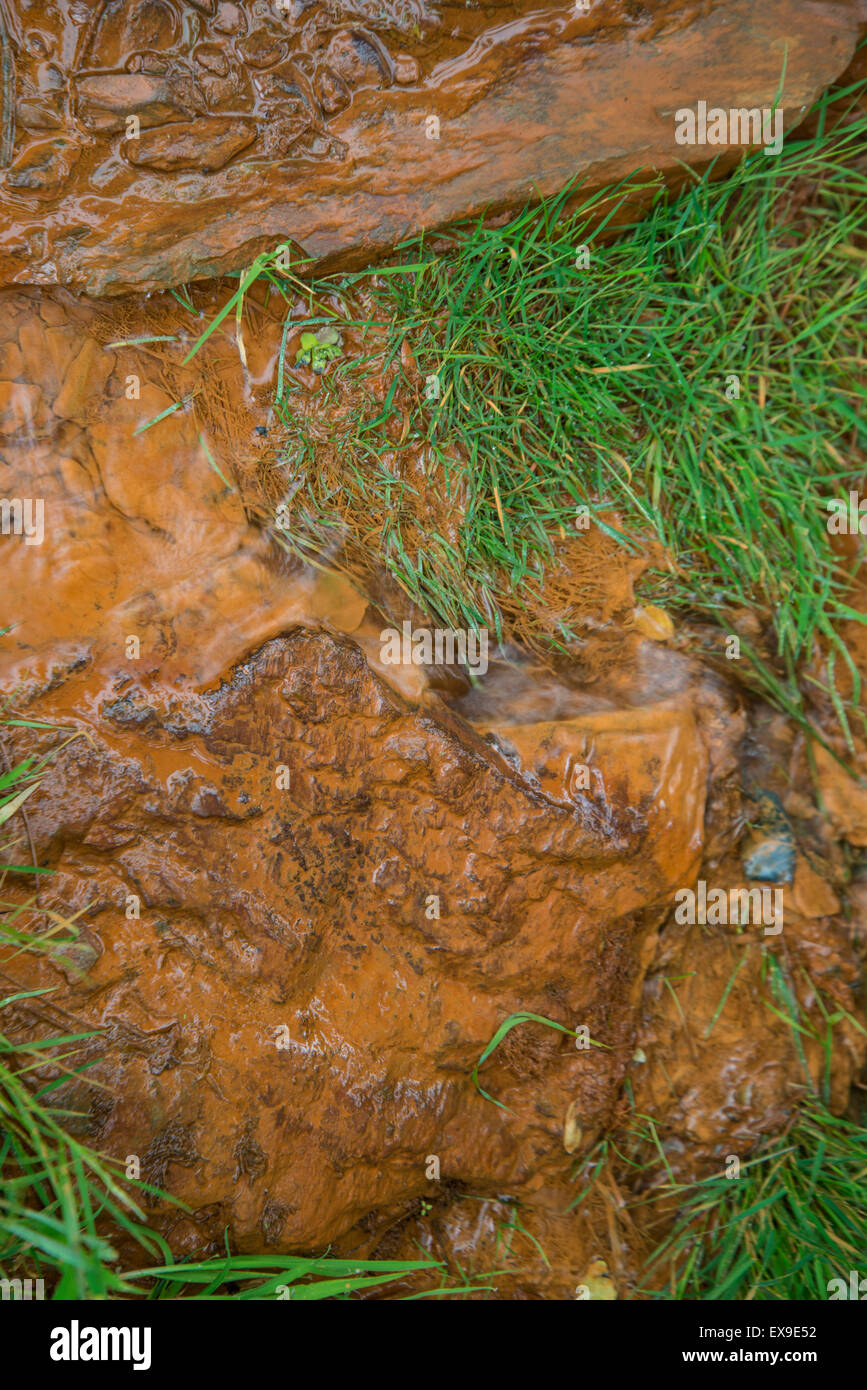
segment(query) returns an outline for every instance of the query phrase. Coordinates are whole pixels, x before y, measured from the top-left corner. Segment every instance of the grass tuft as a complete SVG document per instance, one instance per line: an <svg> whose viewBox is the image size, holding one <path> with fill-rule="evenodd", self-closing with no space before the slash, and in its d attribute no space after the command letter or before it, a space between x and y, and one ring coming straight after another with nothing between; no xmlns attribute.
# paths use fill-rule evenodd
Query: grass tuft
<svg viewBox="0 0 867 1390"><path fill-rule="evenodd" d="M800 1112L788 1134L742 1165L738 1178L718 1174L692 1187L671 1188L670 1192L681 1199L681 1209L672 1233L653 1255L646 1273L667 1274L664 1287L644 1290L648 1297L703 1300L828 1300L830 1280L842 1277L848 1288L850 1271L862 1265L867 1232L863 1195L867 1171L867 1127L832 1115L822 1104L814 1103Z"/></svg>
<svg viewBox="0 0 867 1390"><path fill-rule="evenodd" d="M557 539L582 537L575 515L585 505L599 528L627 548L658 542L665 559L642 580L644 599L717 621L726 633L744 607L760 613L766 637L744 652L765 695L804 722L798 668L824 644L831 700L852 749L848 721L858 700L859 676L838 628L843 621L865 619L846 603L850 577L828 532L828 502L857 487L867 468L865 341L867 297L867 174L857 158L867 134L867 118L829 129L823 115L834 93L818 102L816 134L791 138L777 159L756 151L724 179L690 173L685 192L671 200L661 188L643 220L604 235L635 180L587 197L572 215L563 216L571 189L500 227L462 225L432 246L423 238L402 248L406 263L313 285L309 302L365 285L388 325L386 361L397 373L386 401L373 413L334 411L340 480L320 462L323 441L285 406L282 375L276 406L292 436L283 464L297 519L295 544L329 554L348 523L379 547L379 559L414 602L449 625L504 629L504 612L540 591L556 562ZM424 481L401 474L393 435L403 411L406 447L427 446L426 475L459 504L460 525L448 527L426 503ZM334 380L364 380L371 367L365 358L341 364ZM548 639L565 646L577 637L565 619ZM420 376L403 369L403 346L411 348ZM420 383L434 378L440 398L430 401Z"/></svg>

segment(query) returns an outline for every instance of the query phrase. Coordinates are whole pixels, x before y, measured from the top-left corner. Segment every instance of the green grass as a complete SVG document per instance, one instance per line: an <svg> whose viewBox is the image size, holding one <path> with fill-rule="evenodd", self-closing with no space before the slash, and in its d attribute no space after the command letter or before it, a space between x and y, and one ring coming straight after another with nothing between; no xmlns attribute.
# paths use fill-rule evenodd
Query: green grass
<svg viewBox="0 0 867 1390"><path fill-rule="evenodd" d="M494 1034L483 1050L474 1066L471 1078L476 1089L482 1097L504 1110L510 1109L504 1103L498 1100L482 1087L479 1078L480 1069L512 1029L529 1022L539 1024L571 1037L578 1037L576 1031L544 1016L525 1011L519 1011L509 1016L499 1025ZM588 1044L598 1048L606 1045L587 1038Z"/></svg>
<svg viewBox="0 0 867 1390"><path fill-rule="evenodd" d="M514 1027L530 1022L534 1022L572 1037L576 1036L575 1031L546 1017L531 1012L521 1011L508 1016L498 1027L493 1036L483 1050L472 1071L472 1081L480 1095L505 1111L509 1109L504 1103L498 1100L482 1087L479 1078L479 1069Z"/></svg>
<svg viewBox="0 0 867 1390"><path fill-rule="evenodd" d="M695 1186L672 1190L683 1202L674 1230L655 1255L648 1271L667 1274L666 1285L651 1296L708 1301L722 1300L828 1299L828 1281L841 1276L849 1284L849 1270L860 1268L863 1277L867 1232L864 1195L867 1178L867 1127L835 1116L816 1102L801 1111L787 1135L766 1146L763 1152L741 1165L739 1178L717 1175Z"/></svg>
<svg viewBox="0 0 867 1390"><path fill-rule="evenodd" d="M331 552L349 523L360 536L377 537L379 559L414 601L449 625L504 627L503 616L538 591L562 533L574 536L579 505L627 547L652 537L664 546L670 561L644 580L644 599L717 621L727 633L737 610L750 606L764 618L765 640L744 650L764 692L800 721L805 717L797 670L821 638L830 653L828 692L847 737L861 679L837 630L842 619L862 618L847 605L846 582L827 531L827 501L857 487L867 465L865 334L867 299L867 174L853 163L867 132L864 118L848 128L790 140L779 159L756 152L723 181L692 175L685 192L672 202L661 190L648 215L606 244L595 224L612 216L629 185L588 197L573 217L561 218L565 194L494 229L475 224L455 229L446 252L415 241L375 281L397 379L383 404L350 411L326 441L290 410L291 375L281 358L276 405L289 434L283 465L297 523L290 541L301 553ZM383 428L410 400L407 445L430 444L432 482L461 492L463 513L458 535L446 537L430 518L419 484L383 456L395 447ZM291 329L322 324L325 295L349 291L369 277L356 274L309 287L310 320ZM441 398L434 404L404 375L398 354L406 340L424 377L437 376ZM366 359L335 365L323 382L337 406L340 380L363 382L373 367ZM578 635L564 623L547 638L566 647ZM576 247L590 246L590 267L576 270ZM737 375L741 396L728 400L725 386ZM337 448L340 473L321 461ZM623 527L611 526L610 507L619 508Z"/></svg>
<svg viewBox="0 0 867 1390"><path fill-rule="evenodd" d="M2 737L4 727L26 728L41 732L64 733L55 724L16 718L0 718L0 942L23 950L32 949L34 941L32 922L36 900L35 895L23 901L19 898L9 900L5 895L7 876L12 875L13 881L40 877L51 872L36 863L36 853L27 813L27 800L37 789L52 760L67 744L80 735L74 732L39 756L30 755L13 765ZM64 953L64 948L75 943L78 934L73 920L44 909L37 914L45 920L38 935L39 949L52 951L55 959L68 965L72 962ZM30 863L17 862L28 855Z"/></svg>
<svg viewBox="0 0 867 1390"><path fill-rule="evenodd" d="M678 1212L673 1228L646 1263L643 1293L649 1297L702 1300L759 1300L828 1299L828 1281L843 1277L848 1288L850 1270L863 1266L867 1243L867 1126L864 1119L833 1115L828 1107L835 1027L845 1020L863 1034L865 1030L845 1009L830 1007L810 977L801 970L808 997L815 1001L811 1015L799 1003L789 972L775 955L769 953L762 959L767 1008L789 1026L807 1092L785 1134L764 1142L753 1156L741 1162L737 1177L720 1172L696 1184L676 1183L651 1120L645 1116L668 1180L650 1200L676 1201ZM821 1074L814 1080L807 1061L805 1039L815 1044L822 1058ZM636 1130L646 1153L648 1135Z"/></svg>

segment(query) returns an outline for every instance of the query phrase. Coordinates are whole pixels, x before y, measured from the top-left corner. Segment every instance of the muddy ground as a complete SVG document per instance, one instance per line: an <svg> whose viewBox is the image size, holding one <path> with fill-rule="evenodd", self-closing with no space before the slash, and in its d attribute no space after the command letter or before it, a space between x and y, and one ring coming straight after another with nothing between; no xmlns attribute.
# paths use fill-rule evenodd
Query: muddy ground
<svg viewBox="0 0 867 1390"><path fill-rule="evenodd" d="M76 1083L69 1096L81 1136L116 1159L139 1156L143 1178L186 1202L190 1216L157 1204L147 1213L178 1255L218 1253L226 1230L236 1251L323 1251L412 1259L419 1245L476 1279L496 1268L496 1298L568 1297L603 1260L617 1297L634 1296L643 1260L671 1219L670 1208L651 1201L658 1167L624 1185L611 1167L580 1206L570 1210L602 1137L629 1146L638 1116L651 1114L676 1177L703 1176L786 1128L808 1087L789 1025L769 1007L768 956L776 959L806 1010L821 996L863 1022L858 996L867 894L867 797L821 748L813 778L802 731L753 695L714 630L674 626L636 603L634 587L651 553L635 558L595 529L564 540L537 609L574 617L582 636L571 657L545 657L522 642L518 615L475 685L457 665L395 666L382 661L382 629L421 618L376 565L374 539L346 532L325 569L304 564L283 547L275 509L287 495L286 428L270 408L283 313L258 286L245 318L243 363L231 317L187 367L179 365L201 325L169 295L98 303L46 288L5 289L0 314L0 491L45 500L44 542L4 535L1 690L16 715L54 723L77 737L6 728L5 758L63 743L18 827L21 854L51 868L25 919L38 934L58 915L77 919L78 944L62 953L0 957L3 985L55 989L6 1013L8 1031L23 1038L96 1027L86 1053L99 1088ZM798 846L781 932L761 924L677 922L674 894L703 880L726 890L752 886L743 862L761 841L767 793L777 795ZM292 365L291 410L325 438L355 392ZM397 419L391 467L418 487L419 507L459 526L460 502L427 478L423 449ZM864 1036L841 1023L830 1078L832 1108L843 1111L864 1060ZM481 1095L472 1070L500 1022L522 1010L589 1033L592 1045L532 1022L513 1029L480 1072ZM220 282L191 292L206 322L231 289ZM811 711L833 749L842 752L831 708ZM364 388L383 400L395 373L383 363ZM345 351L376 355L380 339L372 329L362 343L348 332ZM419 388L408 344L398 400ZM824 1066L820 1047L803 1043L814 1081ZM137 432L181 397L186 406ZM116 346L160 334L172 341Z"/></svg>

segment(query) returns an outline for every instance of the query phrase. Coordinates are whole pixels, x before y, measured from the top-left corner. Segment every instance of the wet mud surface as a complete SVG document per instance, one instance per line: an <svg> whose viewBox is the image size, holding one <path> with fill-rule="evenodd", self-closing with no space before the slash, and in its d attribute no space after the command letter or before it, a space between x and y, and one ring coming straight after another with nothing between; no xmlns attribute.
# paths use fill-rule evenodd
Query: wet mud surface
<svg viewBox="0 0 867 1390"><path fill-rule="evenodd" d="M773 106L786 52L783 110L786 129L797 123L806 105L844 69L855 48L857 9L841 0L772 0L758 7L749 0L674 2L644 6L628 0L600 0L590 6L495 3L462 5L409 0L340 3L123 0L39 2L3 6L0 22L0 277L3 283L63 283L98 295L159 288L244 267L259 253L283 242L319 264L366 264L407 235L476 213L516 210L531 199L557 192L576 173L596 186L651 168L676 178L683 159L703 167L715 152L675 143L673 112L709 90L723 107Z"/></svg>
<svg viewBox="0 0 867 1390"><path fill-rule="evenodd" d="M784 1129L806 1085L789 1026L768 1007L767 956L783 961L805 1006L820 992L855 1017L865 886L840 843L865 844L867 817L830 755L819 766L832 816L821 816L812 798L803 739L701 655L701 635L648 638L635 618L635 561L625 557L580 592L598 638L581 664L542 665L516 642L496 650L482 682L379 660L384 613L349 575L313 569L286 555L260 523L283 486L262 436L275 347L263 320L243 373L229 335L217 335L181 380L161 347L107 345L178 328L177 309L155 304L104 306L34 289L2 292L0 485L4 496L44 498L44 542L4 534L1 693L17 713L74 732L26 809L36 858L53 870L28 910L32 930L44 930L51 913L77 918L79 942L61 957L2 956L2 982L55 992L7 1011L7 1031L23 1038L96 1027L87 1055L102 1089L69 1087L81 1134L112 1157L140 1156L143 1177L188 1203L193 1216L153 1210L178 1255L219 1250L226 1228L237 1251L322 1249L411 1258L421 1245L474 1272L501 1267L512 1202L549 1259L513 1230L499 1297L568 1297L600 1258L622 1297L632 1290L648 1237L618 1191L603 1185L575 1212L576 1174L597 1139L625 1125L624 1081L638 1111L656 1116L673 1170L690 1177ZM756 925L680 925L673 915L675 891L702 878L730 889L746 886L742 852L752 787L777 793L799 835L796 868L779 937ZM481 1070L481 1083L507 1110L480 1095L472 1070L501 1021L522 1010L589 1033L595 1047L535 1024L514 1029ZM862 1037L844 1022L829 1082L840 1106L863 1059ZM331 411L314 377L299 371L298 411ZM2 740L10 760L33 748L34 736L9 727ZM136 434L181 394L189 407ZM820 1075L822 1049L805 1042L809 1068ZM210 467L203 438L229 470L222 478Z"/></svg>

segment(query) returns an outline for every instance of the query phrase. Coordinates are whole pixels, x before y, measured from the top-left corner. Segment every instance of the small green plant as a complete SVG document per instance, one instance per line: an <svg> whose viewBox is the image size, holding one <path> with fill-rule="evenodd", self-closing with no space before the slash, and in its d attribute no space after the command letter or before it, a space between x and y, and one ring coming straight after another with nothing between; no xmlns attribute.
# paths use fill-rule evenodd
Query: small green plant
<svg viewBox="0 0 867 1390"><path fill-rule="evenodd" d="M342 351L342 341L339 332L330 325L317 330L315 333L305 332L301 334L301 346L296 355L296 365L309 365L314 373L320 374L325 371L330 361L340 358Z"/></svg>
<svg viewBox="0 0 867 1390"><path fill-rule="evenodd" d="M529 1022L540 1024L572 1037L577 1037L576 1031L545 1017L530 1012L520 1011L511 1015L501 1023L480 1056L472 1071L472 1080L475 1087L483 1097L502 1109L510 1109L503 1102L499 1101L482 1088L479 1079L479 1071L481 1067L512 1029L522 1024ZM601 1047L605 1045L589 1039L591 1046Z"/></svg>

